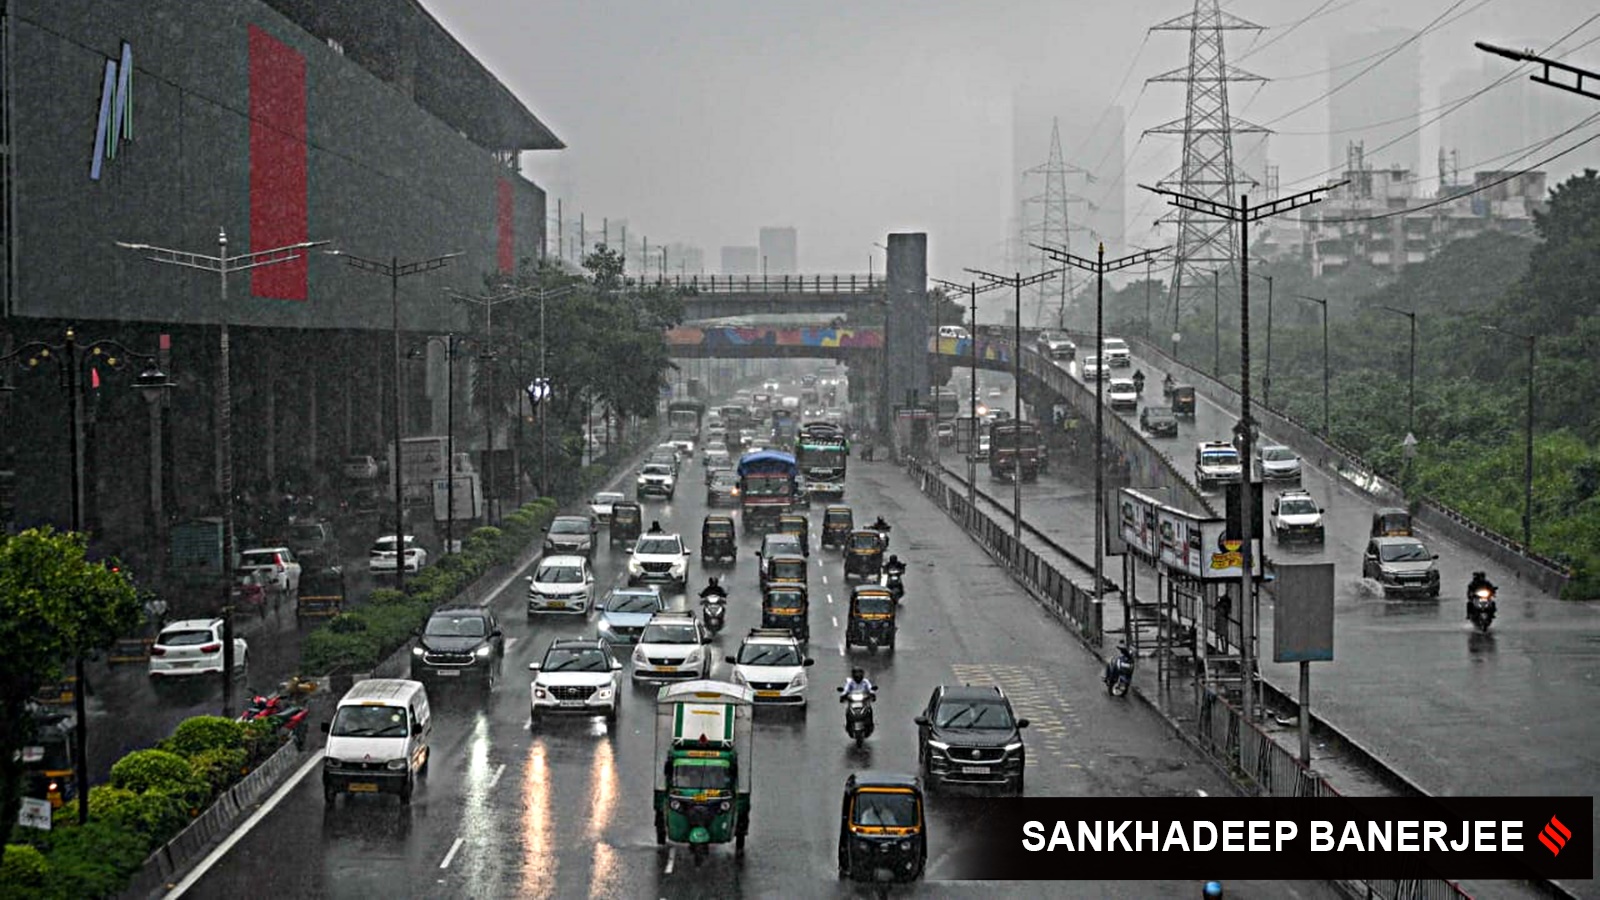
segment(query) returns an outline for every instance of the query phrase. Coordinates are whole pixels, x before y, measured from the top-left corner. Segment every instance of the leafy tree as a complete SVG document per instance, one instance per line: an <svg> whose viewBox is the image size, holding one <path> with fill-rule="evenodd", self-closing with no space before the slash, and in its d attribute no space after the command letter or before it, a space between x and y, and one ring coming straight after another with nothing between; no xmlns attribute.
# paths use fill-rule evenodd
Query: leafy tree
<svg viewBox="0 0 1600 900"><path fill-rule="evenodd" d="M0 846L16 820L19 807L23 770L18 754L34 735L29 703L43 685L60 679L64 661L107 647L138 624L140 613L135 587L127 577L86 559L87 538L80 533L59 533L46 526L12 536L0 535Z"/></svg>

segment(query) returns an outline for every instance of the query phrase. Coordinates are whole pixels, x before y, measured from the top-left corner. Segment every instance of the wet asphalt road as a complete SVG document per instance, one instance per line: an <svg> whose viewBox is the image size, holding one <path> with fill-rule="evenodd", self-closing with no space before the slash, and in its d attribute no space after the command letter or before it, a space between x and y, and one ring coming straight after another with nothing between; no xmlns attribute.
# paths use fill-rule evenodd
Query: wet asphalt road
<svg viewBox="0 0 1600 900"><path fill-rule="evenodd" d="M654 688L627 688L617 725L586 718L529 727L526 666L556 637L595 633L592 618L525 615L521 580L495 598L510 640L504 680L486 703L471 689L435 690L434 760L409 810L389 796L345 797L325 811L316 768L185 895L191 897L802 897L869 896L866 891L837 882L833 865L840 791L847 772L867 767L911 771L916 757L914 716L936 684L961 680L1002 684L1029 727L1029 795L1218 796L1229 791L1222 777L1138 704L1106 697L1095 660L1043 613L887 463L852 463L848 498L860 519L882 513L896 526L892 547L909 565L897 653L840 650L845 592L838 554L813 550L810 712L760 710L757 721L751 840L743 862L722 846L698 869L682 849L656 847L651 829ZM993 884L943 882L943 856L956 836L942 829L937 794L930 800L930 879L896 895L959 896L988 895L1125 898L1198 895L1199 884L1164 882ZM833 690L857 660L880 686L877 732L859 752L847 741ZM720 660L759 619L752 538L729 578L729 624L716 643ZM700 466L692 463L675 503L648 505L645 512L696 545L704 509ZM1324 884L1234 883L1231 897L1334 897ZM619 580L624 555L602 546L595 557L602 585ZM698 591L708 572L692 560L691 591ZM728 677L719 663L712 677Z"/></svg>

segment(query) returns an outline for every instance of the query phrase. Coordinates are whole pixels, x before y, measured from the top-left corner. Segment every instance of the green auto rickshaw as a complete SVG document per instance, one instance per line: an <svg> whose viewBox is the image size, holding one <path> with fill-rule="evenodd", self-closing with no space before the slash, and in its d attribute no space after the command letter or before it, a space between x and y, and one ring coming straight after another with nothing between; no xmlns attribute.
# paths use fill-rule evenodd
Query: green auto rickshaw
<svg viewBox="0 0 1600 900"><path fill-rule="evenodd" d="M845 645L863 645L873 652L880 645L893 650L895 644L897 603L889 589L873 584L855 586L852 592L846 625Z"/></svg>
<svg viewBox="0 0 1600 900"><path fill-rule="evenodd" d="M820 545L824 548L843 548L850 534L854 530L853 509L847 506L830 506L825 509L821 530Z"/></svg>
<svg viewBox="0 0 1600 900"><path fill-rule="evenodd" d="M803 584L787 583L777 583L764 591L762 606L762 627L787 629L800 641L809 641L809 613L808 590Z"/></svg>
<svg viewBox="0 0 1600 900"><path fill-rule="evenodd" d="M659 846L669 841L688 845L696 866L708 856L710 844L734 842L737 854L743 856L750 818L753 759L752 725L753 691L749 687L708 680L696 680L662 687L658 693L656 740L657 760L653 797L655 838Z"/></svg>
<svg viewBox="0 0 1600 900"><path fill-rule="evenodd" d="M885 896L886 884L911 882L923 876L928 854L923 792L919 777L911 775L868 770L851 774L845 783L839 823L838 872L840 879L876 883L880 896Z"/></svg>
<svg viewBox="0 0 1600 900"><path fill-rule="evenodd" d="M613 504L609 528L609 544L614 545L619 543L628 544L637 540L642 531L642 508L636 501L618 501Z"/></svg>

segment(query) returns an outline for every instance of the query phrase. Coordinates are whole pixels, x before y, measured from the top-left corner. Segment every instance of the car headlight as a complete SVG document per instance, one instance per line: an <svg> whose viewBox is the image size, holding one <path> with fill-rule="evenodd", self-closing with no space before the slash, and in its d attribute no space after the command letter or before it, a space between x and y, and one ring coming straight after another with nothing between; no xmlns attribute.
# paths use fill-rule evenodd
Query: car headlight
<svg viewBox="0 0 1600 900"><path fill-rule="evenodd" d="M597 627L600 632L611 633L613 630L611 623L605 619L601 619Z"/></svg>
<svg viewBox="0 0 1600 900"><path fill-rule="evenodd" d="M808 682L805 674L803 671L796 674L791 680L789 684L789 688L804 688Z"/></svg>
<svg viewBox="0 0 1600 900"><path fill-rule="evenodd" d="M325 767L329 769L336 769L342 767L343 763L341 760L330 757L325 757L324 761Z"/></svg>
<svg viewBox="0 0 1600 900"><path fill-rule="evenodd" d="M637 575L642 572L642 565L635 559L630 558L627 567L630 574Z"/></svg>
<svg viewBox="0 0 1600 900"><path fill-rule="evenodd" d="M591 549L592 544L590 540L586 539L577 544L577 550L584 551Z"/></svg>
<svg viewBox="0 0 1600 900"><path fill-rule="evenodd" d="M1024 743L1021 741L1017 741L1006 744L1004 748L1005 752L1010 753L1020 750L1024 747Z"/></svg>
<svg viewBox="0 0 1600 900"><path fill-rule="evenodd" d="M704 648L700 646L696 646L690 650L686 658L687 661L695 661L700 659L704 653Z"/></svg>
<svg viewBox="0 0 1600 900"><path fill-rule="evenodd" d="M941 752L945 752L949 750L949 743L931 739L927 742L930 749L937 750Z"/></svg>
<svg viewBox="0 0 1600 900"><path fill-rule="evenodd" d="M408 762L405 757L391 760L386 763L386 769L393 771L402 771L407 768Z"/></svg>
<svg viewBox="0 0 1600 900"><path fill-rule="evenodd" d="M412 655L416 657L420 657L424 655L424 649L420 646L414 646L412 649Z"/></svg>
<svg viewBox="0 0 1600 900"><path fill-rule="evenodd" d="M643 646L636 648L632 656L633 662L640 665L647 664L647 658Z"/></svg>
<svg viewBox="0 0 1600 900"><path fill-rule="evenodd" d="M614 693L614 689L609 686L598 688L595 694L596 699L602 699L600 700L610 699Z"/></svg>
<svg viewBox="0 0 1600 900"><path fill-rule="evenodd" d="M680 560L680 561L672 565L672 571L675 573L680 573L685 572L687 563Z"/></svg>
<svg viewBox="0 0 1600 900"><path fill-rule="evenodd" d="M490 656L492 651L492 646L487 644L480 647L476 650L476 656L479 658L486 658Z"/></svg>
<svg viewBox="0 0 1600 900"><path fill-rule="evenodd" d="M549 552L555 550L555 545L553 541L547 538L542 545L544 551Z"/></svg>

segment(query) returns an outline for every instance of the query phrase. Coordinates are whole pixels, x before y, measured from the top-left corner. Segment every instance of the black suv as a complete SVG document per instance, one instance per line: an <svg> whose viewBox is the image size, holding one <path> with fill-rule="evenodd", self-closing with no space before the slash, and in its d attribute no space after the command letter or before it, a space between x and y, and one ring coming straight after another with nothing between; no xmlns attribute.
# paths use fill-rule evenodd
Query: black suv
<svg viewBox="0 0 1600 900"><path fill-rule="evenodd" d="M436 684L476 678L485 689L490 689L499 677L503 663L505 646L503 633L492 611L478 607L439 609L432 614L424 627L417 632L418 640L412 650L411 679Z"/></svg>
<svg viewBox="0 0 1600 900"><path fill-rule="evenodd" d="M1020 796L1024 783L1025 749L1020 730L1028 726L1028 719L1017 719L1008 700L998 686L979 687L942 685L934 690L925 710L915 718L919 731L919 762L922 775L930 788L947 784L1004 785Z"/></svg>

